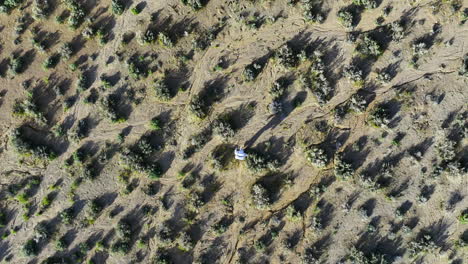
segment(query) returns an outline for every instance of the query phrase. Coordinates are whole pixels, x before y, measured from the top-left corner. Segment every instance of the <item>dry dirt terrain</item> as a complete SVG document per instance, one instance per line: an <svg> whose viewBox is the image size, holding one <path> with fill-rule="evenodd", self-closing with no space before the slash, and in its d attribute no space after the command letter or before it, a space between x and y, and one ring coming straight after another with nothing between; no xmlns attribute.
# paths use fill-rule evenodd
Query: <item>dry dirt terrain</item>
<svg viewBox="0 0 468 264"><path fill-rule="evenodd" d="M373 264L396 263L468 264L468 2L459 0L243 0L0 0L0 263L290 263ZM234 159L234 150L241 146L248 155L244 161Z"/></svg>

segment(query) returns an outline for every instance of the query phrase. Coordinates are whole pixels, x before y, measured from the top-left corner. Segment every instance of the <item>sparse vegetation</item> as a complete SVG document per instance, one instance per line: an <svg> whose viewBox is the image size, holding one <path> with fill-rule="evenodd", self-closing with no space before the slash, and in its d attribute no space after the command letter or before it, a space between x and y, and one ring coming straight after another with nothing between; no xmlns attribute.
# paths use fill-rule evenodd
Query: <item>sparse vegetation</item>
<svg viewBox="0 0 468 264"><path fill-rule="evenodd" d="M337 2L318 0L285 0L216 1L202 0L154 1L0 0L0 157L3 167L0 173L0 257L1 263L198 263L338 263L342 264L437 263L461 264L465 260L468 243L468 211L466 194L468 118L467 101L468 54L464 50L468 9L461 0L419 1L350 0Z"/></svg>

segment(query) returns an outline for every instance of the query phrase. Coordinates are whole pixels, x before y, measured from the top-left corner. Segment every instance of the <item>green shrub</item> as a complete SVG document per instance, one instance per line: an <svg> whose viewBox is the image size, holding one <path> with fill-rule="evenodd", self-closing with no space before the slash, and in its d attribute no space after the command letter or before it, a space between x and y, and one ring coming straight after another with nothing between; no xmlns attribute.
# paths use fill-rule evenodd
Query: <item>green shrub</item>
<svg viewBox="0 0 468 264"><path fill-rule="evenodd" d="M172 97L170 90L168 86L165 81L166 80L155 80L155 84L154 88L156 96L159 100L166 101L170 100Z"/></svg>
<svg viewBox="0 0 468 264"><path fill-rule="evenodd" d="M85 10L85 9L82 4L79 3L75 0L64 0L65 5L70 14L68 18L68 23L69 27L73 29L77 29L86 15Z"/></svg>
<svg viewBox="0 0 468 264"><path fill-rule="evenodd" d="M273 98L274 99L278 99L282 97L285 93L287 89L287 84L285 80L283 79L279 79L274 82L272 87L270 88L269 93Z"/></svg>
<svg viewBox="0 0 468 264"><path fill-rule="evenodd" d="M0 228L1 228L5 227L8 221L7 222L7 217L5 212L1 211L0 212Z"/></svg>
<svg viewBox="0 0 468 264"><path fill-rule="evenodd" d="M333 94L333 89L325 75L325 66L322 59L322 55L319 51L315 51L312 57L310 58L311 62L311 66L309 70L305 75L301 76L301 81L304 86L312 91L312 92L317 99L318 103L322 105L328 102L331 98Z"/></svg>
<svg viewBox="0 0 468 264"><path fill-rule="evenodd" d="M193 115L194 114L197 118L204 119L208 114L208 110L203 99L197 95L193 96L189 104L189 108Z"/></svg>
<svg viewBox="0 0 468 264"><path fill-rule="evenodd" d="M25 69L25 62L23 57L21 56L14 56L10 59L9 68L10 72L14 75L17 75L23 73Z"/></svg>
<svg viewBox="0 0 468 264"><path fill-rule="evenodd" d="M254 81L261 72L263 70L263 66L260 64L255 62L245 67L243 74L245 80L249 82L252 81Z"/></svg>
<svg viewBox="0 0 468 264"><path fill-rule="evenodd" d="M134 7L130 10L132 14L136 15L140 14L141 10L139 8L135 7Z"/></svg>
<svg viewBox="0 0 468 264"><path fill-rule="evenodd" d="M42 65L44 69L50 69L55 67L58 63L60 59L60 55L58 54L53 54L44 61Z"/></svg>
<svg viewBox="0 0 468 264"><path fill-rule="evenodd" d="M315 166L319 168L325 167L328 163L329 160L324 150L320 148L316 147L310 147L306 152L306 157L309 162Z"/></svg>
<svg viewBox="0 0 468 264"><path fill-rule="evenodd" d="M366 34L363 39L364 40L360 41L356 47L356 51L363 55L364 56L378 57L379 56L383 53L379 44L373 39Z"/></svg>
<svg viewBox="0 0 468 264"><path fill-rule="evenodd" d="M37 242L33 239L29 239L23 246L22 251L25 255L29 257L33 256L37 256L38 252L38 247Z"/></svg>
<svg viewBox="0 0 468 264"><path fill-rule="evenodd" d="M80 74L78 77L77 86L77 90L78 92L82 92L86 90L88 87L88 79L85 74Z"/></svg>
<svg viewBox="0 0 468 264"><path fill-rule="evenodd" d="M354 17L352 13L348 10L344 9L342 9L337 12L338 19L343 26L349 29L352 29L354 26Z"/></svg>
<svg viewBox="0 0 468 264"><path fill-rule="evenodd" d="M72 224L70 223L74 220L75 214L73 207L71 207L62 211L59 215L60 218L63 223L68 224Z"/></svg>
<svg viewBox="0 0 468 264"><path fill-rule="evenodd" d="M55 243L55 249L57 249L59 251L65 251L63 250L67 249L68 245L67 241L64 236L60 237Z"/></svg>
<svg viewBox="0 0 468 264"><path fill-rule="evenodd" d="M65 43L60 47L59 52L60 56L62 59L63 60L69 60L73 54L73 45L72 47L71 43Z"/></svg>
<svg viewBox="0 0 468 264"><path fill-rule="evenodd" d="M151 130L152 130L156 131L161 130L162 126L162 122L157 118L156 117L151 120L149 125Z"/></svg>
<svg viewBox="0 0 468 264"><path fill-rule="evenodd" d="M362 86L364 82L363 73L358 67L352 64L347 66L346 66L343 71L343 75L351 81L352 81L355 86L360 87Z"/></svg>
<svg viewBox="0 0 468 264"><path fill-rule="evenodd" d="M361 113L365 111L367 104L367 102L365 98L361 95L357 93L353 95L352 95L349 102L349 108L353 111L359 113Z"/></svg>
<svg viewBox="0 0 468 264"><path fill-rule="evenodd" d="M183 4L188 6L195 10L199 10L204 7L205 3L206 5L207 0L181 0Z"/></svg>
<svg viewBox="0 0 468 264"><path fill-rule="evenodd" d="M163 32L159 32L158 36L158 40L159 44L164 46L167 47L173 47L174 43L171 39L167 34Z"/></svg>
<svg viewBox="0 0 468 264"><path fill-rule="evenodd" d="M378 3L377 2L376 0L353 0L353 2L355 5L363 7L367 9L372 9L377 8Z"/></svg>
<svg viewBox="0 0 468 264"><path fill-rule="evenodd" d="M252 151L248 151L248 155L245 160L246 162L247 168L248 168L252 171L258 173L267 170L275 170L280 166L279 161L267 155Z"/></svg>
<svg viewBox="0 0 468 264"><path fill-rule="evenodd" d="M49 14L51 10L51 7L48 1L46 0L35 0L33 3L32 11L32 15L34 19L38 20L42 20L46 18Z"/></svg>
<svg viewBox="0 0 468 264"><path fill-rule="evenodd" d="M213 122L212 126L213 134L220 136L224 139L228 139L233 137L235 135L235 131L233 127L227 118L219 117L221 118L219 118Z"/></svg>
<svg viewBox="0 0 468 264"><path fill-rule="evenodd" d="M13 146L19 154L26 155L31 155L37 158L47 160L52 160L56 158L57 154L52 149L47 146L34 143L28 140L30 139L24 136L21 128L13 129L10 140Z"/></svg>
<svg viewBox="0 0 468 264"><path fill-rule="evenodd" d="M30 93L27 98L21 102L16 102L13 107L13 114L17 116L24 117L29 117L33 119L40 124L45 124L46 120L43 114L40 112L38 107L34 102Z"/></svg>
<svg viewBox="0 0 468 264"><path fill-rule="evenodd" d="M318 10L321 2L320 1L312 0L302 0L301 2L303 11L303 15L306 20L311 22L318 23L322 23L325 19L324 15Z"/></svg>
<svg viewBox="0 0 468 264"><path fill-rule="evenodd" d="M354 170L351 164L347 162L343 161L342 157L339 155L337 155L334 160L334 173L336 177L341 179L346 180L350 178L354 174Z"/></svg>
<svg viewBox="0 0 468 264"><path fill-rule="evenodd" d="M388 109L382 104L382 105L377 106L370 114L369 123L376 127L386 128L390 122L390 113Z"/></svg>
<svg viewBox="0 0 468 264"><path fill-rule="evenodd" d="M52 194L50 193L46 195L41 201L41 207L43 208L45 208L49 207L53 200L52 199Z"/></svg>
<svg viewBox="0 0 468 264"><path fill-rule="evenodd" d="M298 64L298 56L288 44L285 44L280 47L275 53L275 57L279 64L282 65L287 68L294 67Z"/></svg>
<svg viewBox="0 0 468 264"><path fill-rule="evenodd" d="M122 0L112 0L111 7L112 12L117 15L122 15L125 10L125 5Z"/></svg>
<svg viewBox="0 0 468 264"><path fill-rule="evenodd" d="M155 42L157 38L157 34L152 30L151 29L147 29L142 35L140 32L140 35L138 39L140 43L140 44L144 45L149 44L151 44Z"/></svg>
<svg viewBox="0 0 468 264"><path fill-rule="evenodd" d="M462 63L459 70L459 75L463 76L468 77L468 54L466 54L463 58Z"/></svg>
<svg viewBox="0 0 468 264"><path fill-rule="evenodd" d="M464 210L459 216L458 219L461 224L468 224L468 209Z"/></svg>

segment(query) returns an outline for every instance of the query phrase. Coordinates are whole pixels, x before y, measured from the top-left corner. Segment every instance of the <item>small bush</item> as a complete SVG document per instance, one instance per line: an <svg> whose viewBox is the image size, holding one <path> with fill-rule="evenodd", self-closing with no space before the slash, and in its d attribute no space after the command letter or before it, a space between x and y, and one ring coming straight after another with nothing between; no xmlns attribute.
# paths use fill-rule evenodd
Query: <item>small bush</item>
<svg viewBox="0 0 468 264"><path fill-rule="evenodd" d="M348 10L344 9L342 9L337 12L338 19L343 26L349 29L352 29L354 26L354 17L352 13Z"/></svg>
<svg viewBox="0 0 468 264"><path fill-rule="evenodd" d="M69 27L73 29L77 29L86 15L85 10L85 9L82 4L79 3L75 0L64 0L65 5L68 10L70 14L68 18L68 23Z"/></svg>
<svg viewBox="0 0 468 264"><path fill-rule="evenodd" d="M190 7L195 10L199 10L202 9L207 1L208 0L181 0L183 4Z"/></svg>
<svg viewBox="0 0 468 264"><path fill-rule="evenodd" d="M81 74L78 76L78 80L76 86L77 86L77 90L78 92L82 92L86 90L88 87L88 79L85 74Z"/></svg>
<svg viewBox="0 0 468 264"><path fill-rule="evenodd" d="M390 28L392 36L393 41L399 42L404 38L405 34L405 30L402 23L400 22L394 22L390 24Z"/></svg>
<svg viewBox="0 0 468 264"><path fill-rule="evenodd" d="M115 123L119 123L124 121L127 119L121 114L120 113L118 107L120 103L120 98L116 95L114 94L110 94L106 97L102 98L99 102L100 109L104 112L106 117L110 120Z"/></svg>
<svg viewBox="0 0 468 264"><path fill-rule="evenodd" d="M213 122L212 127L213 134L220 136L224 139L228 139L233 137L235 135L235 131L233 127L227 118L226 118L220 117L222 118L219 118Z"/></svg>
<svg viewBox="0 0 468 264"><path fill-rule="evenodd" d="M86 118L84 118L80 120L79 119L78 123L75 128L71 131L69 135L70 139L74 140L75 141L79 141L83 139L87 136L89 128L88 119Z"/></svg>
<svg viewBox="0 0 468 264"><path fill-rule="evenodd" d="M165 81L166 80L155 80L155 84L154 88L156 96L159 100L165 101L169 101L172 97L171 92L168 86Z"/></svg>
<svg viewBox="0 0 468 264"><path fill-rule="evenodd" d="M356 47L356 51L363 55L364 56L378 57L379 56L383 53L380 46L376 41L366 34L361 42L360 41Z"/></svg>
<svg viewBox="0 0 468 264"><path fill-rule="evenodd" d="M274 100L268 105L268 109L271 114L275 115L281 113L283 110L283 104L278 100Z"/></svg>
<svg viewBox="0 0 468 264"><path fill-rule="evenodd" d="M461 224L468 224L468 209L464 210L459 216L458 219Z"/></svg>
<svg viewBox="0 0 468 264"><path fill-rule="evenodd" d="M158 131L156 130L161 130L162 126L162 125L161 121L157 118L156 117L151 120L149 125L151 130Z"/></svg>
<svg viewBox="0 0 468 264"><path fill-rule="evenodd" d="M263 66L260 64L255 62L245 67L243 74L245 80L249 82L252 81L254 81L261 72L263 70Z"/></svg>
<svg viewBox="0 0 468 264"><path fill-rule="evenodd" d="M130 239L130 238L132 234L131 225L127 222L124 220L120 220L116 228L117 234L118 236L124 239Z"/></svg>
<svg viewBox="0 0 468 264"><path fill-rule="evenodd" d="M60 56L63 60L69 60L73 54L73 45L72 47L71 43L64 43L60 48L59 52Z"/></svg>
<svg viewBox="0 0 468 264"><path fill-rule="evenodd" d="M18 129L13 130L11 137L11 142L13 146L20 154L27 155L31 155L37 158L48 160L54 160L57 156L56 152L49 147L45 145L36 144L29 140L29 138L24 137L23 133L21 128L16 128Z"/></svg>
<svg viewBox="0 0 468 264"><path fill-rule="evenodd" d="M129 73L133 78L138 79L144 78L148 77L149 72L147 68L147 65L141 59L141 58L132 57L126 61L126 63Z"/></svg>
<svg viewBox="0 0 468 264"><path fill-rule="evenodd" d="M254 205L257 209L267 209L271 204L271 200L268 193L268 190L260 184L254 184L251 191L252 195L252 198Z"/></svg>
<svg viewBox="0 0 468 264"><path fill-rule="evenodd" d="M68 224L72 224L70 223L74 220L75 214L73 207L71 207L62 211L59 215L60 218L63 223Z"/></svg>
<svg viewBox="0 0 468 264"><path fill-rule="evenodd" d="M279 161L267 155L252 151L248 151L248 155L246 158L246 162L247 168L248 168L252 171L258 173L267 170L275 170L280 167Z"/></svg>
<svg viewBox="0 0 468 264"><path fill-rule="evenodd" d="M63 236L61 237L57 240L55 244L55 248L59 251L63 251L68 247L68 243L65 237Z"/></svg>
<svg viewBox="0 0 468 264"><path fill-rule="evenodd" d="M409 246L408 250L411 257L413 258L420 254L420 253L427 252L432 252L436 250L438 248L434 242L434 240L431 235L427 234L425 234L415 241L413 241L409 242Z"/></svg>
<svg viewBox="0 0 468 264"><path fill-rule="evenodd" d="M158 41L160 45L167 47L173 47L174 43L168 35L163 32L159 32L158 37Z"/></svg>
<svg viewBox="0 0 468 264"><path fill-rule="evenodd" d="M38 252L38 247L37 242L33 239L29 239L23 246L22 251L25 255L29 257L33 256L37 256Z"/></svg>
<svg viewBox="0 0 468 264"><path fill-rule="evenodd" d="M131 250L131 245L129 240L121 239L119 239L112 245L111 250L114 253L118 253L122 255L124 255L128 254Z"/></svg>
<svg viewBox="0 0 468 264"><path fill-rule="evenodd" d="M347 258L353 262L351 263L358 264L369 264L374 263L385 264L389 264L393 262L387 260L389 256L385 254L381 254L377 252L373 252L369 254L363 254L365 253L359 250L354 247L352 247L349 254L348 254Z"/></svg>
<svg viewBox="0 0 468 264"><path fill-rule="evenodd" d="M359 113L361 113L365 111L366 110L367 102L363 96L356 93L350 98L349 107L352 111Z"/></svg>
<svg viewBox="0 0 468 264"><path fill-rule="evenodd" d="M0 228L1 228L5 227L8 222L7 217L5 212L1 211L0 212Z"/></svg>
<svg viewBox="0 0 468 264"><path fill-rule="evenodd" d="M459 75L463 76L468 77L468 54L466 54L463 58L462 63L459 70Z"/></svg>
<svg viewBox="0 0 468 264"><path fill-rule="evenodd" d="M155 149L150 146L148 148L143 146L143 144L139 144L139 150L132 150L126 147L121 153L121 161L127 166L131 169L147 175L151 179L156 179L162 176L162 170L159 164L155 163L151 163L147 161L145 157L151 154ZM144 143L141 140L140 143Z"/></svg>
<svg viewBox="0 0 468 264"><path fill-rule="evenodd" d="M42 66L43 66L44 69L49 69L53 68L57 65L60 60L60 55L58 54L53 54L44 61Z"/></svg>
<svg viewBox="0 0 468 264"><path fill-rule="evenodd" d="M386 84L390 82L392 78L390 74L384 71L379 71L377 74L376 80L381 84Z"/></svg>
<svg viewBox="0 0 468 264"><path fill-rule="evenodd" d="M148 29L143 33L139 33L139 37L138 40L141 45L153 44L156 41L157 37L157 33L150 29Z"/></svg>
<svg viewBox="0 0 468 264"><path fill-rule="evenodd" d="M367 9L372 9L377 8L378 3L377 2L376 0L353 0L353 2L355 5L363 7Z"/></svg>
<svg viewBox="0 0 468 264"><path fill-rule="evenodd" d="M388 109L383 105L378 105L370 114L370 116L369 123L376 127L386 128L390 122L390 113Z"/></svg>
<svg viewBox="0 0 468 264"><path fill-rule="evenodd" d="M293 222L296 222L302 219L302 215L300 211L297 210L293 204L290 204L286 209L286 216L288 219L289 220Z"/></svg>
<svg viewBox="0 0 468 264"><path fill-rule="evenodd" d="M350 178L354 173L354 168L353 170L352 164L345 162L340 155L337 155L334 160L334 173L336 177L341 179L346 180Z"/></svg>
<svg viewBox="0 0 468 264"><path fill-rule="evenodd" d="M422 41L415 41L412 45L413 56L419 57L420 56L427 54L429 50L426 43Z"/></svg>
<svg viewBox="0 0 468 264"><path fill-rule="evenodd" d="M13 107L13 114L17 116L24 117L28 117L33 119L40 124L45 124L47 120L46 120L44 116L39 110L38 106L34 103L33 99L32 94L29 94L27 98L21 102L16 102Z"/></svg>
<svg viewBox="0 0 468 264"><path fill-rule="evenodd" d="M123 1L121 0L112 0L111 6L112 12L116 15L122 15L125 10L125 5Z"/></svg>
<svg viewBox="0 0 468 264"><path fill-rule="evenodd" d="M136 15L140 14L141 10L138 8L136 7L132 7L134 8L130 8L132 9L130 10L132 14Z"/></svg>
<svg viewBox="0 0 468 264"><path fill-rule="evenodd" d="M82 34L83 38L87 39L88 40L93 39L96 34L96 30L92 26L88 26L83 29Z"/></svg>
<svg viewBox="0 0 468 264"><path fill-rule="evenodd" d="M309 162L315 166L319 168L325 167L328 163L328 158L324 150L320 148L314 147L310 148L306 151L306 157Z"/></svg>
<svg viewBox="0 0 468 264"><path fill-rule="evenodd" d="M269 93L273 98L274 99L278 99L282 97L285 93L287 88L287 84L285 80L283 79L279 79L274 82L272 87L270 88Z"/></svg>
<svg viewBox="0 0 468 264"><path fill-rule="evenodd" d="M95 218L101 213L104 208L102 204L99 200L100 199L93 199L89 205L89 209L90 215L94 218Z"/></svg>
<svg viewBox="0 0 468 264"><path fill-rule="evenodd" d="M363 75L362 71L355 66L355 65L352 64L344 68L343 75L351 81L352 81L355 86L360 87L362 86L364 82Z"/></svg>
<svg viewBox="0 0 468 264"><path fill-rule="evenodd" d="M319 8L319 4L320 2L313 0L302 0L301 2L303 11L303 15L306 20L311 22L318 23L322 23L325 19L324 15L320 12Z"/></svg>
<svg viewBox="0 0 468 264"><path fill-rule="evenodd" d="M25 69L25 62L23 57L21 56L13 56L10 60L9 66L9 70L13 75L17 75L23 73Z"/></svg>
<svg viewBox="0 0 468 264"><path fill-rule="evenodd" d="M38 20L42 20L46 18L49 14L51 9L51 7L48 1L49 0L35 0L33 3L32 11L32 15L34 19Z"/></svg>
<svg viewBox="0 0 468 264"><path fill-rule="evenodd" d="M181 232L177 240L178 246L180 248L185 251L189 251L193 249L195 243L194 242L190 235L189 236L188 232Z"/></svg>
<svg viewBox="0 0 468 264"><path fill-rule="evenodd" d="M325 66L322 59L322 55L319 51L315 51L311 59L311 66L308 73L302 77L301 81L306 87L310 89L317 99L318 103L322 105L328 102L331 98L333 94L333 89L325 75Z"/></svg>
<svg viewBox="0 0 468 264"><path fill-rule="evenodd" d="M275 53L275 57L280 65L282 65L287 68L294 67L298 64L298 59L297 55L293 50L288 44L285 44L279 48Z"/></svg>
<svg viewBox="0 0 468 264"><path fill-rule="evenodd" d="M189 105L189 109L193 115L194 114L197 118L204 119L208 114L208 107L207 107L205 102L200 96L196 95L192 97L192 98Z"/></svg>

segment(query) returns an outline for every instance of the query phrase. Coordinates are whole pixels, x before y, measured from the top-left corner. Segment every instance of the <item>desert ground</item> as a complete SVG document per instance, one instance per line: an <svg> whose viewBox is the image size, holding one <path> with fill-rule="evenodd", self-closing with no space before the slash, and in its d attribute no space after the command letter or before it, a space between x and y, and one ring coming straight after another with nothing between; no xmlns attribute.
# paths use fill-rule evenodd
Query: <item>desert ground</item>
<svg viewBox="0 0 468 264"><path fill-rule="evenodd" d="M468 264L468 1L457 0L129 0L0 0L0 263L240 263L421 264ZM234 149L243 148L248 155L245 160L236 160Z"/></svg>

